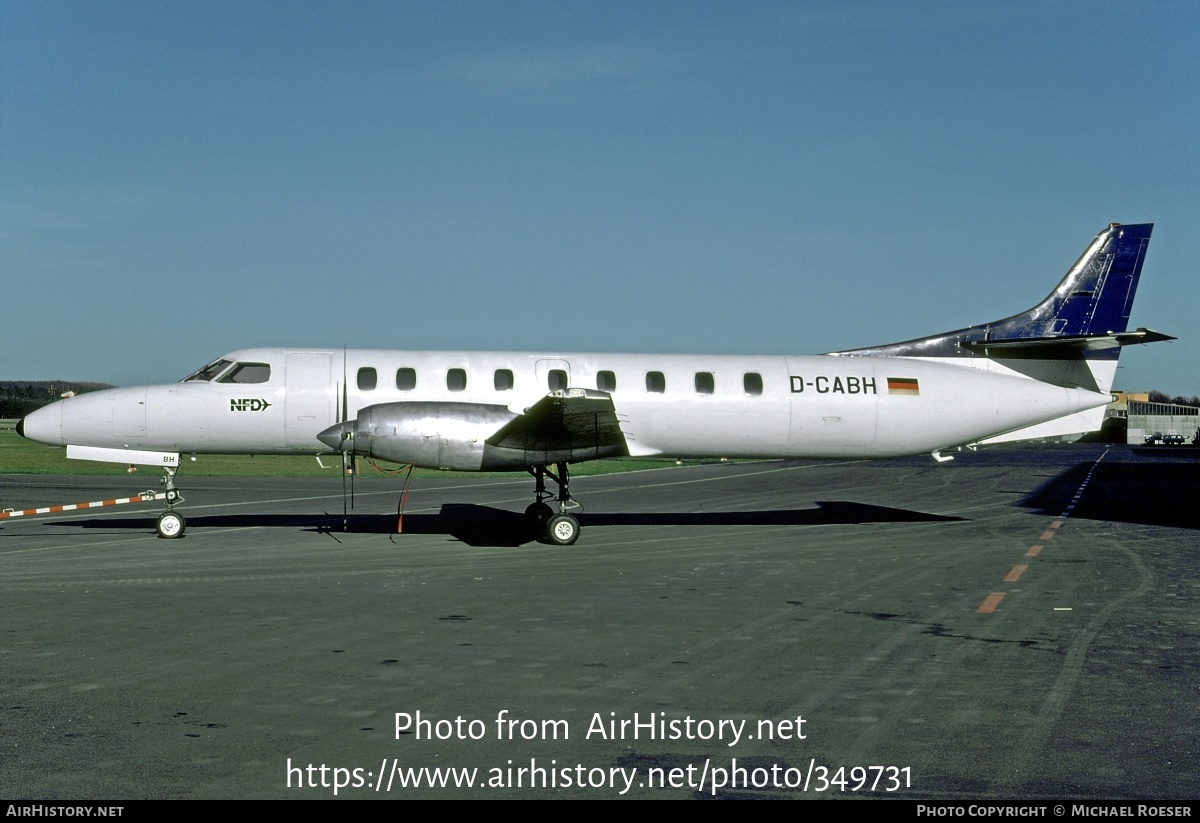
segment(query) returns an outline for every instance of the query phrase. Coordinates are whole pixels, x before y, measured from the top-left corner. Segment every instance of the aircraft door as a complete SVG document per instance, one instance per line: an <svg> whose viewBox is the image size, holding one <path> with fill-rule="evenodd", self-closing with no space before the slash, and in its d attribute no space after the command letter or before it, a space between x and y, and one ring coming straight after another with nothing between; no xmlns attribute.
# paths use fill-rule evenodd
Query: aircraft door
<svg viewBox="0 0 1200 823"><path fill-rule="evenodd" d="M564 390L571 386L570 364L564 359L538 359L535 365L537 388L545 391Z"/></svg>
<svg viewBox="0 0 1200 823"><path fill-rule="evenodd" d="M327 352L288 352L286 366L285 417L285 439L287 447L301 447L324 448L316 438L317 434L335 423L336 398L331 379L331 354Z"/></svg>
<svg viewBox="0 0 1200 823"><path fill-rule="evenodd" d="M789 444L800 445L819 451L823 446L844 452L846 446L870 447L875 441L877 428L879 385L875 363L865 358L788 358L789 386L791 402L789 436Z"/></svg>

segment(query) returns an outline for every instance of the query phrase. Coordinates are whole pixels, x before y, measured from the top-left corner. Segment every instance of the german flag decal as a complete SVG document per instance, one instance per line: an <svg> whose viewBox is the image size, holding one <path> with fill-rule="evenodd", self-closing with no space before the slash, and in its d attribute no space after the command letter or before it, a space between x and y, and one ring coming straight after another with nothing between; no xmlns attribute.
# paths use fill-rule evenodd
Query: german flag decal
<svg viewBox="0 0 1200 823"><path fill-rule="evenodd" d="M919 395L919 387L917 378L901 378L887 377L888 394L911 395Z"/></svg>

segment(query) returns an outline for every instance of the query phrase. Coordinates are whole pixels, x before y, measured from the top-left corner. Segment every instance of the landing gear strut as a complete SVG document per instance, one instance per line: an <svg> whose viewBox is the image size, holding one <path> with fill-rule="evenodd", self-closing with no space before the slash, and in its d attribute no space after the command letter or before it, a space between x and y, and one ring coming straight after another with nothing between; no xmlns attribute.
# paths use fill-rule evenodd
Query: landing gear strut
<svg viewBox="0 0 1200 823"><path fill-rule="evenodd" d="M569 479L569 471L566 463L556 463L557 476L545 466L532 467L528 472L536 479L535 500L525 511L525 517L531 529L539 538L558 545L570 545L575 543L580 533L580 525L577 519L567 512L579 504L572 504L572 499L568 489ZM559 490L557 495L546 490L545 477L548 476L558 484ZM557 499L559 512L555 514L553 509L545 500Z"/></svg>
<svg viewBox="0 0 1200 823"><path fill-rule="evenodd" d="M173 467L164 467L167 476L162 481L166 486L166 492L167 510L159 516L156 522L156 530L159 537L165 539L174 539L182 536L186 527L186 522L183 516L173 510L175 504L184 501L174 484L174 478L177 468Z"/></svg>

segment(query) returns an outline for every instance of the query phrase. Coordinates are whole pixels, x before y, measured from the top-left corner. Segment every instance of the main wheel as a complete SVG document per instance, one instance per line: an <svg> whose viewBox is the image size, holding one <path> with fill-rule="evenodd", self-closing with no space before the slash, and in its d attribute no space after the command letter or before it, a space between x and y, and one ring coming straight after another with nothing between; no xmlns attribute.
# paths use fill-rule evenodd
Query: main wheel
<svg viewBox="0 0 1200 823"><path fill-rule="evenodd" d="M173 539L181 537L185 530L186 525L184 517L179 513L172 511L167 511L160 515L156 523L156 530L160 538L169 539Z"/></svg>
<svg viewBox="0 0 1200 823"><path fill-rule="evenodd" d="M533 528L535 532L540 534L543 530L546 524L553 515L553 509L547 504L541 501L530 504L527 508L524 513L527 520Z"/></svg>
<svg viewBox="0 0 1200 823"><path fill-rule="evenodd" d="M568 514L560 514L551 517L546 526L546 535L549 542L559 545L571 545L575 543L580 533L580 526L576 518Z"/></svg>

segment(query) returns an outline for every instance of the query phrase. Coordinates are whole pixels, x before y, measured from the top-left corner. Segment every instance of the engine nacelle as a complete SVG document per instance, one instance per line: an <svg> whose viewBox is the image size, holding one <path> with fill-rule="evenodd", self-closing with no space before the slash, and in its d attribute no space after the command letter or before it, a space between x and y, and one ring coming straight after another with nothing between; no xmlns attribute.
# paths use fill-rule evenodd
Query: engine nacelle
<svg viewBox="0 0 1200 823"><path fill-rule="evenodd" d="M453 402L398 402L370 406L359 410L357 419L336 425L318 435L319 440L337 451L350 452L393 462L429 468L477 471L483 467L485 440L517 416L504 406Z"/></svg>

